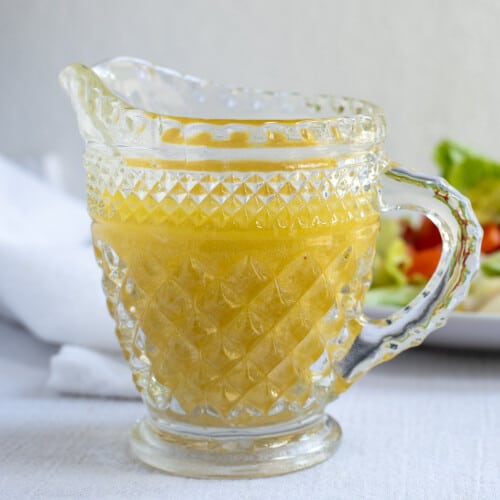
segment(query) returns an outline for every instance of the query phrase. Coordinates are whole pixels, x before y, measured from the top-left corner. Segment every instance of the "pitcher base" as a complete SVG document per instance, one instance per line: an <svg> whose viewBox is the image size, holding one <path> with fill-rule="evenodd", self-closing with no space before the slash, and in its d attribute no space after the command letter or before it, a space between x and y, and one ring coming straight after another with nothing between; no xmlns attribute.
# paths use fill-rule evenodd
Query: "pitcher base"
<svg viewBox="0 0 500 500"><path fill-rule="evenodd" d="M331 416L323 415L311 423L287 430L285 432L260 434L258 428L244 433L232 429L224 434L219 433L215 436L172 433L157 429L148 418L144 417L136 423L131 432L130 442L132 453L144 463L173 474L192 477L207 478L236 478L273 476L287 473L310 467L325 460L331 456L339 445L341 434L340 426ZM204 428L205 434L210 433Z"/></svg>

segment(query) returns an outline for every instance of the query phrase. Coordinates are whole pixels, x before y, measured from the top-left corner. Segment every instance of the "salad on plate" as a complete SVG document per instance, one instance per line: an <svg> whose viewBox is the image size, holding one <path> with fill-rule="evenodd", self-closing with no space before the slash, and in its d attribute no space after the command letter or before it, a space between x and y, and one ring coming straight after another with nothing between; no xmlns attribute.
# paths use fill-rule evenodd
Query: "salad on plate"
<svg viewBox="0 0 500 500"><path fill-rule="evenodd" d="M457 310L500 315L500 163L482 157L451 141L443 141L436 147L434 157L439 167L441 176L470 199L473 208L484 231L481 249L481 269L473 282L467 297ZM441 253L441 238L437 229L428 218L424 217L417 221L402 219L383 219L377 245L372 285L367 295L366 304L370 306L384 306L403 307L416 296L433 273L439 261Z"/></svg>

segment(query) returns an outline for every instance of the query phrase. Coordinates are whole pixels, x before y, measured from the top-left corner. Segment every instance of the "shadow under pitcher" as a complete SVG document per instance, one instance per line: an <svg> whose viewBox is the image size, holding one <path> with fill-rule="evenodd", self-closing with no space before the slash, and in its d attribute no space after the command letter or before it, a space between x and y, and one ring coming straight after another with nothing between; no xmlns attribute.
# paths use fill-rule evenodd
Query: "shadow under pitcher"
<svg viewBox="0 0 500 500"><path fill-rule="evenodd" d="M90 68L77 64L64 68L59 80L70 95L84 139L88 202L96 258L103 272L103 285L120 343L148 413L131 431L131 451L145 463L172 473L200 477L252 477L279 474L304 468L327 459L337 447L341 434L339 424L325 413L325 406L374 366L423 341L430 332L443 324L451 310L463 299L479 262L481 231L468 201L441 179L416 175L395 167L384 154L385 124L382 112L372 104L356 99L234 88L200 80L133 58L116 58ZM443 242L442 260L430 282L412 303L384 320L371 320L363 314L364 297L370 282L381 213L404 209L428 216L439 229Z"/></svg>

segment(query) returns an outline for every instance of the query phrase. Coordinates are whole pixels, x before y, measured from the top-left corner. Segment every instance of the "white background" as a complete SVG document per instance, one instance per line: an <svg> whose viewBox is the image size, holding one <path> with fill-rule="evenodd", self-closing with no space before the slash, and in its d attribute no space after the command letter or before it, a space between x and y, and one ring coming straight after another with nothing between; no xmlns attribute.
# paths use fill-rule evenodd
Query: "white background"
<svg viewBox="0 0 500 500"><path fill-rule="evenodd" d="M79 166L83 147L69 101L58 85L57 74L66 64L78 61L89 65L111 56L128 55L144 58L192 74L229 83L267 88L325 92L368 99L382 106L387 115L388 131L387 149L392 158L412 168L433 172L432 148L440 138L451 137L492 156L500 157L500 143L498 139L500 71L500 2L493 0L339 1L255 0L249 2L229 0L120 0L69 1L65 0L0 0L0 153L29 162L53 152L63 159L66 178L73 190L83 192L83 173Z"/></svg>
<svg viewBox="0 0 500 500"><path fill-rule="evenodd" d="M500 159L499 123L500 35L500 0L329 0L238 0L0 0L0 152L32 164L51 153L62 160L66 182L74 192L83 193L82 144L70 103L57 83L57 74L66 64L76 61L90 64L111 56L128 55L146 58L182 71L227 83L350 95L374 101L385 109L389 128L387 149L392 158L420 170L432 171L431 149L438 140L448 136ZM250 481L203 481L162 475L133 460L126 450L127 431L144 409L140 402L58 397L45 389L50 359L56 348L43 344L17 326L0 324L0 497L5 498L153 498L289 499L425 499L495 499L500 491L500 435L498 425L500 410L500 355L417 349L375 369L329 408L345 430L339 453L322 465L293 475ZM21 186L11 192L40 209L40 217L50 209L24 195ZM13 206L4 203L0 221L11 220Z"/></svg>

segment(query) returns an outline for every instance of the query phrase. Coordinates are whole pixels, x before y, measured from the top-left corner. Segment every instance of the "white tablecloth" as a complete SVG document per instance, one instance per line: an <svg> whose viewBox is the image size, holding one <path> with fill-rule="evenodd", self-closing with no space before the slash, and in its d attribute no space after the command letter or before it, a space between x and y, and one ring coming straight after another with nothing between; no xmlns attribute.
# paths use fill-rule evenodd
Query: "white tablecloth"
<svg viewBox="0 0 500 500"><path fill-rule="evenodd" d="M127 433L132 424L143 412L140 402L62 397L50 393L44 387L48 372L48 359L55 349L38 342L18 327L0 323L0 498L13 499L47 498L186 499L286 500L299 499L383 499L468 500L500 499L500 354L481 354L423 349L413 350L376 369L330 406L329 410L342 425L344 434L340 449L330 460L314 468L280 477L251 480L200 480L171 476L142 465L130 456L127 449Z"/></svg>

